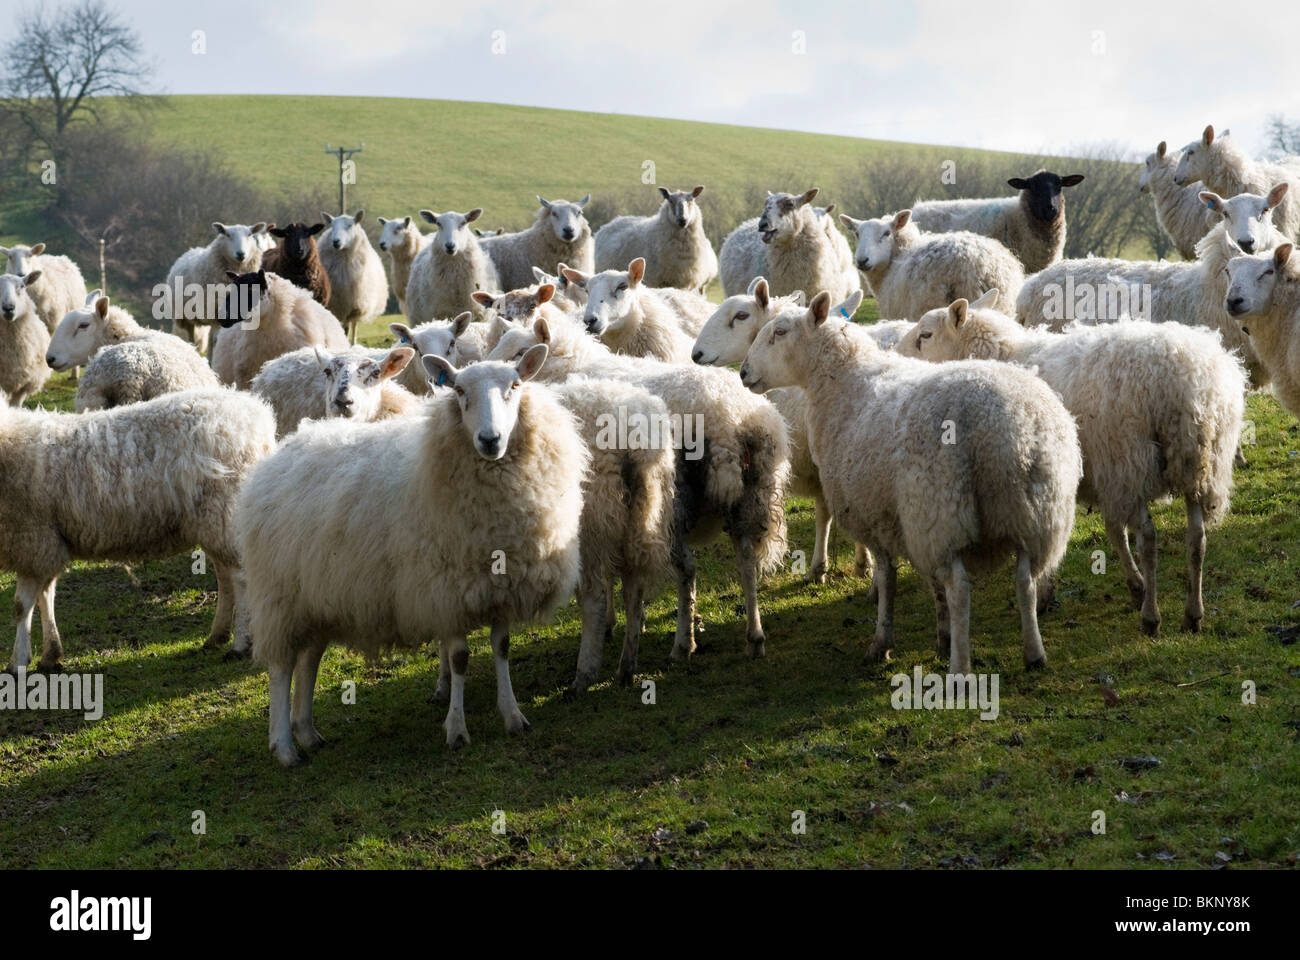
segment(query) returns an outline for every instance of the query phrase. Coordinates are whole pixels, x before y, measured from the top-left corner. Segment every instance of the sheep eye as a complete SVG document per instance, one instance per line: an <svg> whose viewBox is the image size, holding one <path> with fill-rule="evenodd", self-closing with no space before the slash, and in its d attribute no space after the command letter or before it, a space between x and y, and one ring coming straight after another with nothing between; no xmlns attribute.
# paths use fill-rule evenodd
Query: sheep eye
<svg viewBox="0 0 1300 960"><path fill-rule="evenodd" d="M78 324L78 329L85 329L89 327L89 321L83 321Z"/></svg>
<svg viewBox="0 0 1300 960"><path fill-rule="evenodd" d="M628 283L620 283L616 289L616 292L624 291L628 289Z"/></svg>
<svg viewBox="0 0 1300 960"><path fill-rule="evenodd" d="M454 389L457 395L463 398L465 395L464 391L460 386L455 386Z"/></svg>
<svg viewBox="0 0 1300 960"><path fill-rule="evenodd" d="M1270 269L1266 270L1262 276L1270 276L1274 274L1274 270L1270 268Z"/></svg>
<svg viewBox="0 0 1300 960"><path fill-rule="evenodd" d="M919 339L922 340L928 339L932 337L932 331L925 331L919 334Z"/></svg>
<svg viewBox="0 0 1300 960"><path fill-rule="evenodd" d="M783 328L779 328L775 330L775 335L779 337L786 336L787 330Z"/></svg>
<svg viewBox="0 0 1300 960"><path fill-rule="evenodd" d="M749 317L749 313L744 311L738 312L735 316L734 320L744 320Z"/></svg>

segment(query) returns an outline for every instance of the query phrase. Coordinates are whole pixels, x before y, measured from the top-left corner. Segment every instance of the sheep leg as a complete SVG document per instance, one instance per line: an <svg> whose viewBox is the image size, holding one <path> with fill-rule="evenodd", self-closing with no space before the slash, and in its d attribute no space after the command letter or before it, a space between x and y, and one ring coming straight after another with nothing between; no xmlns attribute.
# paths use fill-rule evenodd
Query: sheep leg
<svg viewBox="0 0 1300 960"><path fill-rule="evenodd" d="M936 653L941 658L949 654L951 642L951 635L950 622L945 582L940 578L932 576L931 585L936 611Z"/></svg>
<svg viewBox="0 0 1300 960"><path fill-rule="evenodd" d="M31 659L31 627L36 600L40 592L40 583L33 578L19 577L15 588L14 609L18 619L15 643L9 666L12 671L21 668L26 669Z"/></svg>
<svg viewBox="0 0 1300 960"><path fill-rule="evenodd" d="M439 659L439 679L431 702L439 702L448 701L450 697L451 671L449 659L440 654Z"/></svg>
<svg viewBox="0 0 1300 960"><path fill-rule="evenodd" d="M814 497L815 518L814 548L810 566L805 577L806 581L812 583L824 583L827 575L827 558L831 519L830 511L823 495L819 494Z"/></svg>
<svg viewBox="0 0 1300 960"><path fill-rule="evenodd" d="M1056 578L1050 573L1046 571L1036 583L1037 607L1037 616L1042 617L1048 613L1055 601L1056 587Z"/></svg>
<svg viewBox="0 0 1300 960"><path fill-rule="evenodd" d="M877 598L878 610L875 634L867 652L868 659L876 661L887 660L894 643L893 614L894 595L896 586L896 569L893 557L883 553L878 556L878 562L873 582L877 587Z"/></svg>
<svg viewBox="0 0 1300 960"><path fill-rule="evenodd" d="M1122 565L1132 604L1134 609L1141 609L1145 590L1145 584L1130 549L1126 523L1107 515L1105 522L1107 536L1116 552Z"/></svg>
<svg viewBox="0 0 1300 960"><path fill-rule="evenodd" d="M235 587L233 571L230 566L213 558L218 592L217 605L210 631L205 647L214 648L224 645L229 639L234 618L235 596ZM207 553L212 556L211 551Z"/></svg>
<svg viewBox="0 0 1300 960"><path fill-rule="evenodd" d="M293 675L291 729L295 741L304 751L313 752L326 742L314 726L313 715L314 693L321 659L327 646L327 640L319 640L301 649L298 653Z"/></svg>
<svg viewBox="0 0 1300 960"><path fill-rule="evenodd" d="M758 581L757 562L753 540L748 536L734 534L731 538L736 555L747 619L746 654L754 658L765 657L765 637L761 622L757 593Z"/></svg>
<svg viewBox="0 0 1300 960"><path fill-rule="evenodd" d="M250 655L252 640L250 607L247 598L247 581L242 568L235 568L232 574L234 589L234 641L231 654L241 657Z"/></svg>
<svg viewBox="0 0 1300 960"><path fill-rule="evenodd" d="M677 621L675 640L671 653L671 659L677 660L688 659L695 649L694 628L696 593L696 566L693 554L688 545L683 541L674 545L675 564L678 576L678 598Z"/></svg>
<svg viewBox="0 0 1300 960"><path fill-rule="evenodd" d="M643 602L644 586L640 578L625 576L623 580L623 594L625 610L625 638L618 670L618 682L625 686L631 685L636 670L640 638L644 623L644 609Z"/></svg>
<svg viewBox="0 0 1300 960"><path fill-rule="evenodd" d="M946 578L946 588L951 630L951 648L948 674L971 674L970 644L969 640L971 591L969 576L960 557L954 556Z"/></svg>
<svg viewBox="0 0 1300 960"><path fill-rule="evenodd" d="M1202 583L1202 575L1206 544L1203 507L1199 502L1189 498L1187 502L1187 517L1188 579L1185 612L1182 624L1182 630L1199 633L1204 613Z"/></svg>
<svg viewBox="0 0 1300 960"><path fill-rule="evenodd" d="M1021 620L1021 628L1024 660L1026 667L1032 669L1046 666L1046 655L1038 625L1038 585L1033 576L1031 558L1026 551L1021 550L1018 556L1016 585L1017 589L1017 599Z"/></svg>
<svg viewBox="0 0 1300 960"><path fill-rule="evenodd" d="M54 602L57 579L52 579L38 592L37 601L42 628L43 651L39 666L41 670L56 670L60 667L63 650L54 614Z"/></svg>
<svg viewBox="0 0 1300 960"><path fill-rule="evenodd" d="M454 750L469 744L470 740L465 720L463 699L465 678L469 657L467 638L463 636L440 640L440 657L450 664L451 673L449 707L444 723L447 746Z"/></svg>
<svg viewBox="0 0 1300 960"><path fill-rule="evenodd" d="M1155 526L1148 509L1144 503L1142 510L1139 544L1145 589L1141 611L1142 630L1150 636L1158 635L1161 618L1157 600L1156 574L1157 566L1157 543Z"/></svg>
<svg viewBox="0 0 1300 960"><path fill-rule="evenodd" d="M580 584L579 593L582 627L576 675L570 689L571 694L583 693L598 677L602 661L607 617L606 587L604 583Z"/></svg>
<svg viewBox="0 0 1300 960"><path fill-rule="evenodd" d="M292 767L301 763L302 759L293 744L291 733L291 707L290 702L292 671L289 665L282 663L269 664L269 748L275 759L284 767Z"/></svg>
<svg viewBox="0 0 1300 960"><path fill-rule="evenodd" d="M504 720L507 733L520 733L528 730L531 726L519 709L513 690L509 667L509 650L510 644L507 624L493 624L491 631L491 640L496 670L498 691L497 696L498 708Z"/></svg>
<svg viewBox="0 0 1300 960"><path fill-rule="evenodd" d="M604 621L603 642L611 643L613 639L613 633L616 622L615 594L612 578L605 586L606 607Z"/></svg>
<svg viewBox="0 0 1300 960"><path fill-rule="evenodd" d="M357 342L358 322L355 320L349 320L347 324L347 333L350 345L355 345Z"/></svg>

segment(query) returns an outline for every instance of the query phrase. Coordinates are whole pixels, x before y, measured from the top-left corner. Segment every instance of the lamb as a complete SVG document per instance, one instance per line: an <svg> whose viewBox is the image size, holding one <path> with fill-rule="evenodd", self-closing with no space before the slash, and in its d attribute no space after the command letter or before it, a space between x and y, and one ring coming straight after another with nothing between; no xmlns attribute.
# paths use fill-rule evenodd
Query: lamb
<svg viewBox="0 0 1300 960"><path fill-rule="evenodd" d="M303 346L318 346L334 352L346 351L349 345L335 316L315 301L309 292L272 273L259 271L237 276L231 273L228 277L230 287L222 332L216 344L212 366L221 382L246 390L266 362Z"/></svg>
<svg viewBox="0 0 1300 960"><path fill-rule="evenodd" d="M0 275L0 395L4 396L10 405L17 407L44 387L51 372L44 358L49 342L49 333L28 291L29 287L40 279L40 271L33 271L24 276Z"/></svg>
<svg viewBox="0 0 1300 960"><path fill-rule="evenodd" d="M1146 157L1139 180L1139 191L1152 194L1158 224L1171 239L1182 258L1189 261L1195 259L1195 244L1219 221L1211 218L1199 195L1206 187L1199 181L1181 187L1173 181L1180 154L1168 154L1166 141L1161 141L1154 152Z"/></svg>
<svg viewBox="0 0 1300 960"><path fill-rule="evenodd" d="M295 221L281 229L272 225L266 236L280 239L281 243L264 254L261 268L268 272L272 272L311 292L315 301L328 308L330 302L331 288L329 276L320 260L316 237L326 226L323 222L311 225Z"/></svg>
<svg viewBox="0 0 1300 960"><path fill-rule="evenodd" d="M501 287L508 290L526 287L532 282L532 267L537 266L548 272L556 272L561 261L590 274L594 268L594 244L590 227L582 210L590 200L590 193L576 203L560 200L550 201L538 196L541 206L532 225L524 231L482 238L482 247L489 255L496 269Z"/></svg>
<svg viewBox="0 0 1300 960"><path fill-rule="evenodd" d="M1197 633L1203 620L1202 574L1207 530L1216 526L1229 509L1234 455L1238 445L1244 409L1245 374L1240 362L1223 351L1218 333L1184 326L1137 321L1099 326L1072 326L1064 334L1024 328L992 309L969 309L963 299L948 308L929 312L901 342L897 352L935 362L968 359L994 359L1033 369L1060 397L1077 422L1084 467L1082 498L1100 507L1109 540L1121 560L1134 606L1140 610L1143 631L1155 636L1160 622L1156 583L1157 556L1156 531L1148 506L1151 500L1177 494L1185 499L1187 516L1188 580L1183 629ZM1130 528L1136 532L1143 570L1135 564L1127 541Z"/></svg>
<svg viewBox="0 0 1300 960"><path fill-rule="evenodd" d="M1283 407L1300 418L1300 262L1293 256L1294 246L1287 241L1270 252L1235 256L1227 265L1229 280L1223 308L1246 331L1255 354L1269 375L1273 392Z"/></svg>
<svg viewBox="0 0 1300 960"><path fill-rule="evenodd" d="M769 193L761 217L743 222L724 240L720 260L724 295L729 296L743 292L756 276L766 276L774 296L786 296L797 290L827 290L836 301L845 299L861 286L856 271L847 271L842 254L810 204L819 192L815 186L799 196Z"/></svg>
<svg viewBox="0 0 1300 960"><path fill-rule="evenodd" d="M407 346L415 350L416 360L401 370L398 383L412 394L419 395L428 392L427 381L420 358L426 355L441 356L457 367L463 367L483 359L489 351L488 343L489 323L473 322L473 314L466 310L450 321L431 321L413 328L401 322L391 323L389 329L396 338L399 346Z"/></svg>
<svg viewBox="0 0 1300 960"><path fill-rule="evenodd" d="M422 358L427 373L447 385L414 415L371 425L331 421L303 426L254 472L245 485L238 509L239 540L247 571L254 655L270 671L270 748L285 767L300 762L293 740L309 752L324 743L312 720L312 701L319 660L329 642L338 641L371 654L390 646L417 646L436 638L441 658L437 696L451 698L444 726L450 749L470 743L463 707L468 654L467 633L489 624L498 681L498 705L508 733L528 729L510 683L508 656L510 626L549 614L572 594L579 577L579 520L589 455L569 413L547 392L530 383L547 356L545 348L530 351L516 364L482 362L459 371L439 357Z"/></svg>
<svg viewBox="0 0 1300 960"><path fill-rule="evenodd" d="M550 274L535 265L532 270L537 287L550 283L555 289L553 300L556 307L571 315L580 316L588 298L585 290L579 283L569 279L565 274L567 267L563 262L557 265L559 272L555 275Z"/></svg>
<svg viewBox="0 0 1300 960"><path fill-rule="evenodd" d="M638 357L650 357L669 362L690 363L693 342L690 334L683 330L679 318L664 301L642 284L647 262L639 257L630 262L625 270L608 270L585 279L584 285L590 295L582 318L587 330L616 352Z"/></svg>
<svg viewBox="0 0 1300 960"><path fill-rule="evenodd" d="M270 405L275 415L277 441L294 432L304 420L337 417L351 418L357 422L377 422L414 413L418 399L392 379L406 368L416 353L411 347L396 347L376 357L359 348L331 355L313 346L301 348L268 361L253 380L250 389Z"/></svg>
<svg viewBox="0 0 1300 960"><path fill-rule="evenodd" d="M1023 326L1045 325L1056 331L1075 321L1090 323L1114 321L1130 316L1156 323L1176 322L1219 330L1224 348L1239 355L1245 363L1252 389L1268 386L1268 370L1258 359L1249 338L1222 307L1229 277L1224 267L1243 245L1262 251L1272 249L1285 238L1267 219L1268 198L1245 194L1224 202L1213 193L1202 192L1211 210L1223 220L1197 244L1198 260L1187 263L1095 259L1062 261L1027 280L1016 303L1015 318Z"/></svg>
<svg viewBox="0 0 1300 960"><path fill-rule="evenodd" d="M1017 553L1016 584L1025 666L1040 667L1047 661L1037 623L1037 582L1056 570L1068 544L1082 468L1074 420L1048 386L1028 371L985 361L967 361L935 367L879 349L871 338L852 335L850 321L829 318L831 298L822 291L805 310L786 311L766 325L755 340L740 371L743 383L753 391L798 386L807 394L809 441L829 507L846 532L872 549L880 568L876 633L867 655L880 660L893 646L894 559L904 556L935 590L941 655L947 637L950 674L970 675L970 573L1000 564L1010 550Z"/></svg>
<svg viewBox="0 0 1300 960"><path fill-rule="evenodd" d="M263 251L254 238L267 230L266 222L258 222L250 226L213 222L214 237L206 247L195 247L180 256L170 269L164 287L155 289L155 316L172 322L171 332L196 345L200 353L210 353L210 327L219 321L214 311L229 272L253 272L260 269Z"/></svg>
<svg viewBox="0 0 1300 960"><path fill-rule="evenodd" d="M634 258L643 257L647 263L644 281L649 287L672 287L703 292L718 272L718 259L704 231L700 209L696 200L705 188L701 184L690 191L671 191L659 186L663 201L656 214L646 217L627 215L614 218L600 228L594 238L595 258L594 269L601 272L620 268Z"/></svg>
<svg viewBox="0 0 1300 960"><path fill-rule="evenodd" d="M1183 148L1174 176L1175 185L1183 186L1199 179L1208 189L1230 198L1242 193L1262 194L1276 184L1288 184L1293 188L1286 193L1275 214L1274 221L1285 238L1295 240L1300 233L1300 170L1285 163L1276 164L1252 160L1227 133L1216 139L1213 125L1207 125L1200 139L1193 141Z"/></svg>
<svg viewBox="0 0 1300 960"><path fill-rule="evenodd" d="M436 233L417 255L411 266L405 297L407 318L413 325L453 316L468 307L478 312L480 308L470 299L475 292L496 290L499 286L496 267L468 226L482 214L482 208L475 208L465 213L451 211L439 214L425 209L419 211L421 217L436 226Z"/></svg>
<svg viewBox="0 0 1300 960"><path fill-rule="evenodd" d="M696 336L716 307L707 297L692 290L685 290L673 287L651 287L643 281L639 286L642 297L652 297L670 310L677 317L677 326L692 337ZM557 298L562 290L566 292L571 303L580 302L580 306L564 311L580 317L584 315L591 298L589 281L600 275L583 273L561 263L560 274L566 285L557 288ZM604 271L611 277L624 275L626 271ZM616 286L623 280L616 280L612 285Z"/></svg>
<svg viewBox="0 0 1300 960"><path fill-rule="evenodd" d="M0 475L5 477L5 496L0 499L0 568L17 572L17 631L10 668L26 667L31 657L32 611L39 604L43 638L39 669L58 670L63 649L53 612L56 581L71 561L131 561L164 558L199 546L215 567L219 596L206 647L224 645L235 625L235 651L246 650L250 642L233 514L236 494L251 466L274 448L274 421L270 410L259 399L226 391L189 391L111 410L80 414L20 410L0 404Z"/></svg>
<svg viewBox="0 0 1300 960"><path fill-rule="evenodd" d="M356 344L358 326L381 315L387 306L388 296L387 278L381 262L361 225L365 210L358 210L354 216L341 215L334 217L322 211L322 218L329 228L328 242L319 248L320 260L329 276L331 291L329 310L345 326L349 343Z"/></svg>
<svg viewBox="0 0 1300 960"><path fill-rule="evenodd" d="M998 290L998 306L1005 312L1011 313L1024 280L1024 270L1015 255L998 241L972 232L923 234L911 219L911 211L907 210L874 220L858 220L842 214L841 219L857 236L856 262L876 296L882 317L917 320L928 310L947 305L958 298L976 299L988 290Z"/></svg>
<svg viewBox="0 0 1300 960"><path fill-rule="evenodd" d="M534 287L502 293L476 292L471 299L484 308L487 314L487 326L482 340L488 353L494 349L505 332L513 327L529 327L540 317L548 318L554 325L564 319L567 315L552 302L555 291L554 285L544 284Z"/></svg>
<svg viewBox="0 0 1300 960"><path fill-rule="evenodd" d="M399 312L406 315L406 290L410 275L411 266L415 258L428 244L431 238L419 231L409 215L399 219L378 218L378 222L382 227L379 243L380 250L389 254L391 269L391 288L397 299Z"/></svg>
<svg viewBox="0 0 1300 960"><path fill-rule="evenodd" d="M678 588L677 628L671 657L684 660L694 651L695 561L689 545L710 541L722 527L730 535L735 552L746 613L746 652L755 658L765 655L765 640L757 600L758 575L777 566L785 555L786 535L783 495L789 470L788 440L785 425L778 411L767 401L748 395L728 371L615 355L563 313L555 322L540 316L528 327L515 325L506 330L488 359L512 359L540 342L552 348L541 378L555 384L577 374L638 384L663 400L678 427L673 443L682 448L678 463L673 562Z"/></svg>
<svg viewBox="0 0 1300 960"><path fill-rule="evenodd" d="M969 232L993 238L1012 252L1020 261L1026 274L1037 273L1059 260L1063 251L1067 230L1063 190L1084 181L1084 174L1063 176L1041 169L1028 178L1011 178L1006 182L1020 193L1015 197L918 202L911 207L913 221L921 231L931 233Z"/></svg>
<svg viewBox="0 0 1300 960"><path fill-rule="evenodd" d="M49 332L53 333L60 320L70 311L82 306L87 298L86 286L80 268L66 256L45 254L46 244L38 243L30 246L18 245L8 248L0 247L0 255L7 258L7 274L24 276L33 271L39 271L39 279L27 290L36 307L37 313Z"/></svg>

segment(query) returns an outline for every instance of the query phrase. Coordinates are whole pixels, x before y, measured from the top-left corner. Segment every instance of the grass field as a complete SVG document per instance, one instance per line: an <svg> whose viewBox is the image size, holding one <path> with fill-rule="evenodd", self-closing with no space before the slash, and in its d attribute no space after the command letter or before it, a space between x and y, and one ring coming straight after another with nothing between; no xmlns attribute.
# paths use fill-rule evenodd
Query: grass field
<svg viewBox="0 0 1300 960"><path fill-rule="evenodd" d="M562 697L575 665L579 617L571 603L551 626L519 629L511 648L515 690L534 729L519 739L502 732L486 632L473 637L465 704L473 744L454 754L443 743L442 707L430 703L438 666L428 651L371 664L338 648L326 654L317 691L317 725L330 743L304 767L283 772L266 751L267 682L258 668L200 651L215 602L215 578L191 574L188 556L140 566L76 565L59 583L66 670L104 673L107 709L100 722L54 713L0 713L0 867L334 867L528 866L693 867L1294 867L1300 852L1300 647L1296 647L1300 528L1296 505L1300 427L1267 396L1247 403L1255 434L1226 525L1211 533L1205 570L1206 631L1178 633L1185 569L1181 504L1159 507L1161 587L1166 630L1157 640L1142 636L1114 558L1107 574L1093 574L1094 551L1108 549L1098 515L1080 510L1058 590L1060 606L1042 622L1051 664L1043 673L1023 671L1011 569L978 584L971 635L975 669L1000 675L1000 716L984 722L972 712L895 711L890 704L892 673L943 669L933 652L930 596L908 569L900 574L895 661L865 663L874 614L851 570L851 546L836 539L836 573L821 587L785 571L765 580L761 592L768 656L746 660L739 589L724 541L701 550L699 608L707 628L690 665L668 667L675 596L667 589L650 605L639 680L654 681L654 701L605 681L574 702ZM812 504L794 499L789 507L792 550L811 548ZM42 399L64 407L71 392L61 377ZM13 576L0 573L0 609L11 609ZM1121 761L1147 756L1159 764L1133 771ZM356 681L356 704L342 703L343 682ZM191 832L196 810L204 813L206 834ZM1096 810L1105 813L1106 833L1093 834ZM1245 682L1255 685L1255 704L1242 703ZM383 326L372 325L365 338L381 343ZM807 832L791 830L800 810ZM618 658L608 649L605 676Z"/></svg>

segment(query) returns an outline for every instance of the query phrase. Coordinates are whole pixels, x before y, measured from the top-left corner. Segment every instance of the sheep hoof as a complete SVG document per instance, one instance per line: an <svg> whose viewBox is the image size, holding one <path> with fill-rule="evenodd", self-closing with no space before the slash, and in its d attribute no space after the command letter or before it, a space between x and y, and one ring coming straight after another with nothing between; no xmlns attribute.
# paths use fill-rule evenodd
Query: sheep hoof
<svg viewBox="0 0 1300 960"><path fill-rule="evenodd" d="M43 657L36 665L32 672L40 672L51 673L60 671L63 665L61 661L61 657L57 656L53 659L47 659Z"/></svg>
<svg viewBox="0 0 1300 960"><path fill-rule="evenodd" d="M634 662L628 664L620 663L617 674L617 682L623 687L629 687L633 684L634 675L636 671L636 665Z"/></svg>
<svg viewBox="0 0 1300 960"><path fill-rule="evenodd" d="M1025 663L1026 670L1036 670L1045 669L1047 662L1047 658L1045 653L1033 660L1026 660Z"/></svg>
<svg viewBox="0 0 1300 960"><path fill-rule="evenodd" d="M892 642L883 638L876 637L868 647L866 655L868 660L878 662L890 660L890 651L892 647ZM946 649L943 653L947 653Z"/></svg>
<svg viewBox="0 0 1300 960"><path fill-rule="evenodd" d="M447 737L447 744L448 748L454 751L466 746L469 744L470 740L467 732L460 732L456 733L448 732Z"/></svg>
<svg viewBox="0 0 1300 960"><path fill-rule="evenodd" d="M1185 614L1181 625L1181 629L1186 632L1199 633L1201 630L1202 617L1197 617L1193 618L1190 614Z"/></svg>
<svg viewBox="0 0 1300 960"><path fill-rule="evenodd" d="M270 749L271 754L279 763L283 767L288 769L302 765L305 759L291 746L277 745L273 745Z"/></svg>
<svg viewBox="0 0 1300 960"><path fill-rule="evenodd" d="M822 566L814 568L805 575L805 582L815 584L823 584L826 582L827 574L826 566Z"/></svg>
<svg viewBox="0 0 1300 960"><path fill-rule="evenodd" d="M1148 636L1157 636L1159 632L1160 620L1158 617L1154 619L1149 619L1144 616L1141 622L1142 632Z"/></svg>
<svg viewBox="0 0 1300 960"><path fill-rule="evenodd" d="M247 649L232 648L223 655L223 662L230 662L248 659L251 651Z"/></svg>
<svg viewBox="0 0 1300 960"><path fill-rule="evenodd" d="M746 639L746 654L752 658L757 659L765 657L765 636L760 633Z"/></svg>
<svg viewBox="0 0 1300 960"><path fill-rule="evenodd" d="M695 648L694 642L689 647L681 644L675 644L670 653L670 659L677 661L689 660Z"/></svg>
<svg viewBox="0 0 1300 960"><path fill-rule="evenodd" d="M505 719L505 726L507 733L514 734L525 733L531 730L531 725L522 714L520 711L516 710L510 716Z"/></svg>
<svg viewBox="0 0 1300 960"><path fill-rule="evenodd" d="M936 635L936 654L941 658L946 656L950 653L951 639L950 634L946 632L938 632Z"/></svg>
<svg viewBox="0 0 1300 960"><path fill-rule="evenodd" d="M309 753L317 750L327 742L312 724L305 727L293 726L293 738L302 750Z"/></svg>

